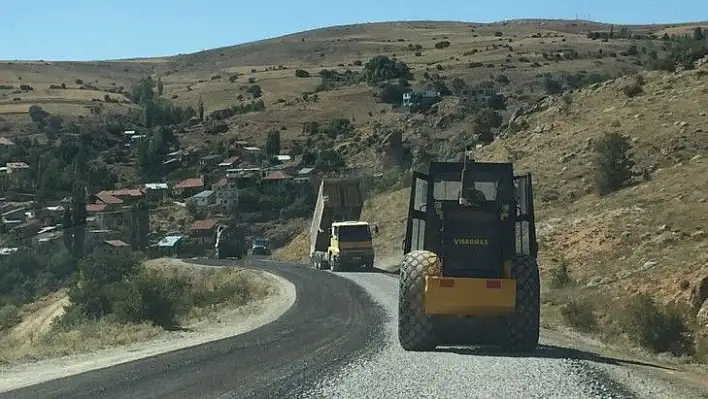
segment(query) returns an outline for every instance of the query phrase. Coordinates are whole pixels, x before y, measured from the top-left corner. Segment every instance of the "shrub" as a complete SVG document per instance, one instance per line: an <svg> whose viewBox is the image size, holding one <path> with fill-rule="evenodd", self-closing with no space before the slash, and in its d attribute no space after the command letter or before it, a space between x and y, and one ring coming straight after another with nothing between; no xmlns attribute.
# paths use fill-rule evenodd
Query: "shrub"
<svg viewBox="0 0 708 399"><path fill-rule="evenodd" d="M595 156L593 161L595 169L595 182L599 195L603 196L618 190L628 183L632 177L632 169L635 164L630 153L631 147L628 138L618 133L615 132L611 133L606 133L594 144Z"/></svg>
<svg viewBox="0 0 708 399"><path fill-rule="evenodd" d="M262 95L262 90L260 86L261 85L251 85L246 91L252 95L254 99L256 98L260 98ZM250 83L250 78L249 81Z"/></svg>
<svg viewBox="0 0 708 399"><path fill-rule="evenodd" d="M643 88L642 86L644 83L643 77L640 75L636 75L633 81L629 84L623 87L622 92L628 97L634 97L639 95L643 93Z"/></svg>
<svg viewBox="0 0 708 399"><path fill-rule="evenodd" d="M438 49L442 49L446 48L450 46L450 42L446 40L444 41L442 41L435 43L435 48Z"/></svg>
<svg viewBox="0 0 708 399"><path fill-rule="evenodd" d="M562 259L560 263L557 266L550 270L550 279L551 287L556 288L561 288L569 286L574 284L575 282L571 275L568 263L565 259Z"/></svg>
<svg viewBox="0 0 708 399"><path fill-rule="evenodd" d="M8 303L7 305L0 307L0 331L11 328L17 324L21 321L18 308L14 305Z"/></svg>
<svg viewBox="0 0 708 399"><path fill-rule="evenodd" d="M649 60L646 65L649 70L656 70L670 72L676 72L676 62L674 58L670 57L663 58L654 60Z"/></svg>
<svg viewBox="0 0 708 399"><path fill-rule="evenodd" d="M295 74L296 77L303 78L308 78L310 77L310 73L308 71L301 69L296 69Z"/></svg>
<svg viewBox="0 0 708 399"><path fill-rule="evenodd" d="M238 79L238 75L237 74L233 74L228 77L228 81L231 83L233 83Z"/></svg>
<svg viewBox="0 0 708 399"><path fill-rule="evenodd" d="M587 300L571 299L570 301L561 307L561 314L567 324L582 331L594 331L597 327L597 321L593 306L591 302Z"/></svg>
<svg viewBox="0 0 708 399"><path fill-rule="evenodd" d="M631 340L637 344L656 353L665 352L670 352L676 355L686 354L692 352L688 332L688 328L682 314L675 309L663 308L656 304L653 298L646 294L639 294L631 299L625 310L625 314L621 319L621 327Z"/></svg>
<svg viewBox="0 0 708 399"><path fill-rule="evenodd" d="M391 59L386 56L379 55L370 59L366 64L364 68L364 72L365 78L368 83L373 85L382 81L393 79L401 79L411 80L413 77L410 67L405 63L399 60Z"/></svg>

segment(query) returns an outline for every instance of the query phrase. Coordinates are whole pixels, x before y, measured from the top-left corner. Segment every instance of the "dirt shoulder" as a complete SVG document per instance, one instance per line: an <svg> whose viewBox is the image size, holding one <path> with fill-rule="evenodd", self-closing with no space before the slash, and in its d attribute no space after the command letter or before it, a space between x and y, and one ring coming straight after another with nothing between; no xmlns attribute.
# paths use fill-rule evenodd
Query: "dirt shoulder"
<svg viewBox="0 0 708 399"><path fill-rule="evenodd" d="M181 331L153 331L145 334L139 342L130 343L89 351L85 347L83 352L59 357L49 357L42 360L14 362L0 367L0 392L6 391L88 371L111 366L163 353L230 337L245 333L278 319L283 314L294 304L296 296L295 286L283 278L258 270L243 269L239 273L248 273L273 287L271 294L262 299L234 308L226 307L212 311L203 310L198 313L193 313L189 323L184 323ZM106 325L108 334L117 334Z"/></svg>
<svg viewBox="0 0 708 399"><path fill-rule="evenodd" d="M560 356L592 361L614 380L630 388L636 392L644 392L653 397L671 397L678 391L690 397L705 397L708 392L708 367L704 365L691 363L684 358L680 358L668 355L656 355L635 347L623 347L612 344L608 344L590 336L570 329L555 326L551 328L544 328L542 344L551 343L561 348L558 352Z"/></svg>

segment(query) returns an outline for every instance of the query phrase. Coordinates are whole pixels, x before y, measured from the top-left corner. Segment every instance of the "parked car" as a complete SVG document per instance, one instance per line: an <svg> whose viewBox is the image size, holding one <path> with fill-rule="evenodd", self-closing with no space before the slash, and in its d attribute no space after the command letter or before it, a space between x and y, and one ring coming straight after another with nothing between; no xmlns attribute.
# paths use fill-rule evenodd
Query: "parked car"
<svg viewBox="0 0 708 399"><path fill-rule="evenodd" d="M258 238L253 241L251 251L252 255L271 255L271 250L270 245L268 239L262 238Z"/></svg>

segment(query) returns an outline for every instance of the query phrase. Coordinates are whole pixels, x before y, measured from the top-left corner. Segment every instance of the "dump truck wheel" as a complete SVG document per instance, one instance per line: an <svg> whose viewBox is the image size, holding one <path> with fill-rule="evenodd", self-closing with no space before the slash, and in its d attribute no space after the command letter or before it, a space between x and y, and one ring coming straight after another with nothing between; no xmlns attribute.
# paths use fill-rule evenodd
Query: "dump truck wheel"
<svg viewBox="0 0 708 399"><path fill-rule="evenodd" d="M343 271L342 265L338 258L335 256L334 256L330 258L330 262L331 270L334 272L339 272Z"/></svg>
<svg viewBox="0 0 708 399"><path fill-rule="evenodd" d="M540 331L540 282L538 265L536 259L528 256L520 256L514 260L512 268L512 275L516 280L516 308L514 314L506 318L504 336L502 346L505 350L517 352L531 352L535 350L538 344Z"/></svg>
<svg viewBox="0 0 708 399"><path fill-rule="evenodd" d="M424 309L424 298L425 276L439 276L441 268L439 259L437 255L428 251L416 250L405 255L400 270L399 285L399 322L398 329L399 341L404 350L411 351L433 350L437 345L437 340L435 334L435 325L433 317L425 314Z"/></svg>

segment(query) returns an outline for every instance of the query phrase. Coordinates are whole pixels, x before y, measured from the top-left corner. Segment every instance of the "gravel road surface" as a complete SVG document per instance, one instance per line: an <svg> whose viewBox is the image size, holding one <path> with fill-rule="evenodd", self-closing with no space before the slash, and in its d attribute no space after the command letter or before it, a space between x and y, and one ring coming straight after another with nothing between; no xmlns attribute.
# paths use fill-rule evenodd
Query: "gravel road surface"
<svg viewBox="0 0 708 399"><path fill-rule="evenodd" d="M397 341L397 277L381 273L334 273L269 261L257 262L265 269L290 280L297 288L297 301L280 319L256 330L231 338L24 388L0 397L43 398L63 397L140 398L165 397L178 398L454 398L708 398L705 392L679 391L680 386L663 384L605 358L552 345L548 337L543 337L541 349L532 357L514 357L490 350L467 348L439 348L436 352L418 353L403 352ZM222 265L226 263L213 261L211 265Z"/></svg>
<svg viewBox="0 0 708 399"><path fill-rule="evenodd" d="M396 276L373 273L339 273L365 288L386 311L383 348L373 356L355 361L345 366L337 373L322 379L317 388L300 392L300 398L536 398L708 398L708 392L692 390L679 391L677 386L658 382L644 374L618 366L615 360L588 353L556 346L542 333L540 350L532 357L517 357L506 355L492 349L458 348L438 348L437 352L415 353L403 351L398 343L397 328L398 281Z"/></svg>

